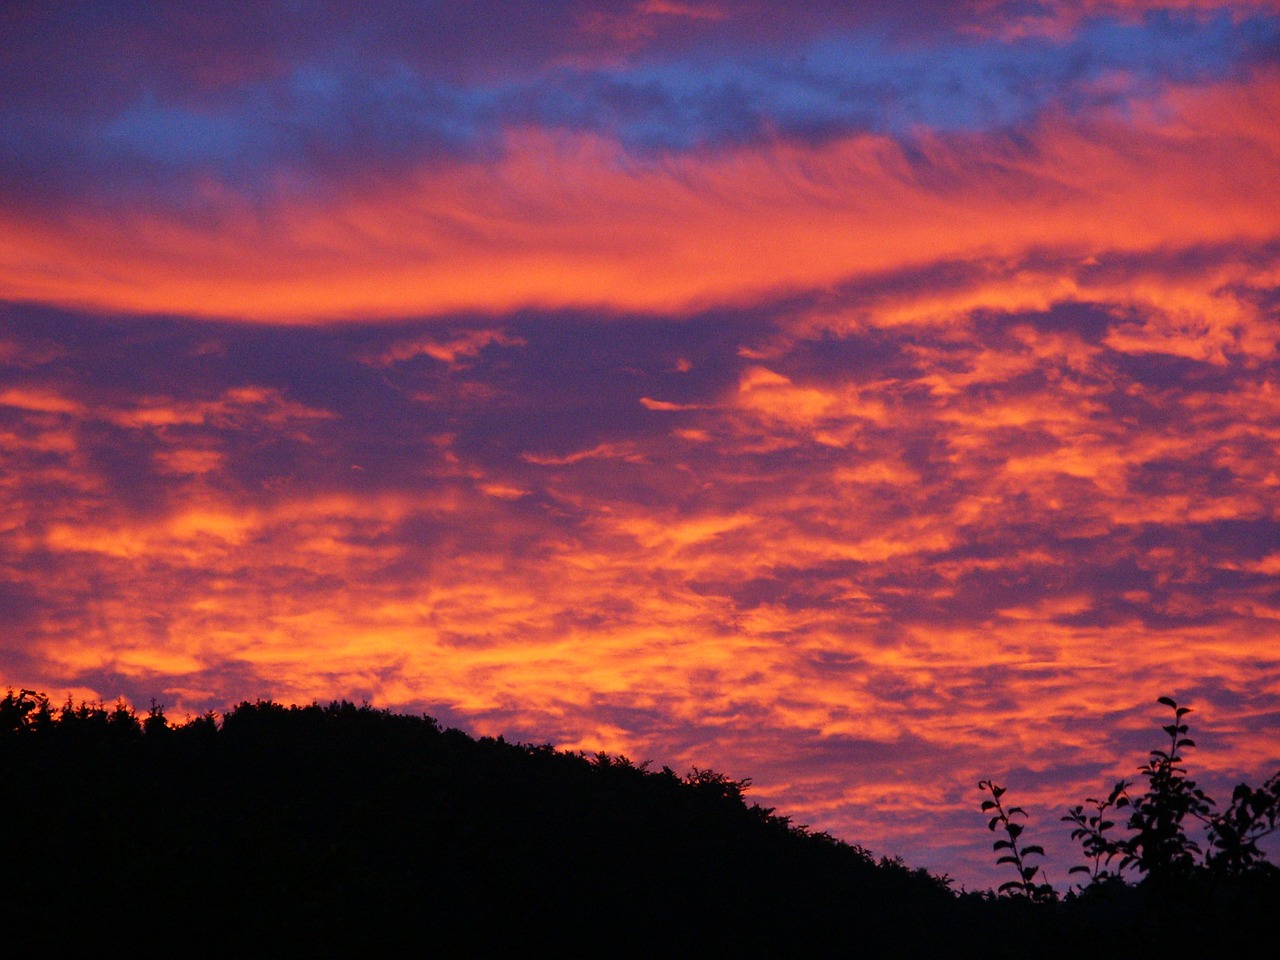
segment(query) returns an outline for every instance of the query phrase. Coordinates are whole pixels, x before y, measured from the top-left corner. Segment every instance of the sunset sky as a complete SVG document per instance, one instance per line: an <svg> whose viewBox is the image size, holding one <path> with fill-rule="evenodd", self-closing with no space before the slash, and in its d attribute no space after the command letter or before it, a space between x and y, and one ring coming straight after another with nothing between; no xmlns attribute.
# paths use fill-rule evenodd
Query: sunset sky
<svg viewBox="0 0 1280 960"><path fill-rule="evenodd" d="M816 828L983 887L997 882L976 781L992 776L1026 807L1059 887L1073 864L1063 809L1134 773L1158 735L1161 693L1194 705L1192 771L1217 794L1280 765L1280 0L866 0L713 0L85 3L0 7L0 685L146 706L154 696L176 719L247 699L368 701L481 733L753 778L751 797Z"/></svg>

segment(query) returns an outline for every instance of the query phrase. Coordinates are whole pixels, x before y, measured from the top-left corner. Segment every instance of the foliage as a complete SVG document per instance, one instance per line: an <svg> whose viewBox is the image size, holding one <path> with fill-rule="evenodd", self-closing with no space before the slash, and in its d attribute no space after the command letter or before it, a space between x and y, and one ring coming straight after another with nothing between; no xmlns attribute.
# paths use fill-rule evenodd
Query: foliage
<svg viewBox="0 0 1280 960"><path fill-rule="evenodd" d="M1072 867L1070 873L1088 878L1056 906L1050 891L1036 888L1037 868L1024 863L1028 853L1044 853L1037 845L1019 845L1023 826L1010 818L1024 814L1021 807L1003 808L1004 789L985 779L978 786L993 796L981 804L993 831L1002 825L1008 838L995 844L1000 864L1012 864L1018 878L1000 885L1000 894L1054 907L1058 922L1066 914L1079 929L1107 930L1107 955L1122 955L1126 949L1152 953L1198 949L1216 954L1249 944L1264 933L1261 918L1280 898L1280 872L1266 858L1258 843L1280 827L1280 771L1258 787L1238 784L1226 809L1216 812L1217 803L1188 774L1183 755L1196 746L1185 720L1191 709L1164 695L1156 701L1173 712L1170 722L1161 726L1168 743L1150 751L1147 761L1139 767L1141 790L1127 780L1118 780L1104 798L1090 797L1060 818L1072 825L1070 838L1079 843L1086 862ZM1203 843L1189 831L1197 825L1203 828Z"/></svg>
<svg viewBox="0 0 1280 960"><path fill-rule="evenodd" d="M1188 776L1182 757L1191 748L1185 708L1163 697L1174 717L1137 778L1068 811L1067 820L1086 857L1083 885L1060 899L1044 877L1041 846L1024 842L1026 816L991 779L980 784L997 854L1016 874L995 893L954 891L944 878L799 826L748 799L749 782L695 767L685 775L607 754L587 755L442 729L435 721L346 703L287 707L263 700L173 723L156 702L141 716L126 703L51 705L46 696L23 689L0 698L0 844L18 870L0 902L0 920L12 951L64 949L87 942L195 942L207 953L419 953L452 956L799 956L1106 957L1184 953L1231 955L1265 934L1280 891L1280 872L1266 862L1260 843L1280 821L1280 772L1259 787L1241 784L1221 811Z"/></svg>
<svg viewBox="0 0 1280 960"><path fill-rule="evenodd" d="M1187 834L1185 822L1189 816L1207 823L1214 802L1187 775L1180 752L1196 745L1187 735L1189 727L1182 721L1191 708L1181 707L1170 697L1159 697L1158 702L1174 710L1173 722L1162 727L1170 739L1168 749L1151 749L1149 760L1138 769L1148 781L1147 791L1130 801L1132 812L1127 825L1132 835L1121 843L1121 869L1131 864L1153 881L1164 882L1190 871L1202 855L1200 845Z"/></svg>
<svg viewBox="0 0 1280 960"><path fill-rule="evenodd" d="M846 956L859 949L890 956L934 956L950 945L958 922L984 905L962 903L943 880L802 827L748 800L749 782L695 767L685 775L606 754L587 755L442 729L434 720L345 703L287 707L270 701L244 702L225 712L172 723L158 703L140 715L126 704L67 703L53 708L44 696L25 689L0 698L0 844L23 878L7 886L0 908L8 948L48 951L96 942L194 943L198 953L490 956Z"/></svg>
<svg viewBox="0 0 1280 960"><path fill-rule="evenodd" d="M1034 901L1055 900L1056 894L1051 884L1036 879L1038 875L1043 878L1042 866L1030 864L1027 857L1044 857L1043 847L1034 844L1018 845L1025 826L1015 821L1015 817L1026 817L1025 809L1016 806L1005 809L1000 799L1007 789L989 780L979 782L979 787L988 791L993 799L982 802L982 811L992 813L988 825L989 830L995 832L999 826L1006 836L993 842L993 849L998 852L1004 851L997 860L997 864L1012 863L1017 873L1018 879L1000 884L999 892L1022 896Z"/></svg>
<svg viewBox="0 0 1280 960"><path fill-rule="evenodd" d="M1080 842L1089 864L1070 867L1069 874L1086 873L1093 884L1113 881L1121 877L1121 870L1112 871L1108 868L1121 851L1119 845L1110 833L1117 823L1112 819L1108 819L1108 811L1119 810L1129 806L1130 802L1127 792L1128 783L1122 780L1117 782L1108 796L1102 799L1090 797L1085 801L1093 810L1086 815L1083 804L1072 807L1062 819L1075 825L1070 837Z"/></svg>
<svg viewBox="0 0 1280 960"><path fill-rule="evenodd" d="M1206 862L1210 868L1230 876L1237 876L1259 870L1275 869L1258 847L1258 841L1277 830L1280 813L1280 772L1276 772L1258 789L1241 782L1235 787L1230 805L1224 812L1211 818L1209 822L1208 835L1210 846Z"/></svg>
<svg viewBox="0 0 1280 960"><path fill-rule="evenodd" d="M1090 885L1121 881L1131 866L1148 883L1165 884L1185 879L1198 869L1217 875L1237 877L1251 872L1272 869L1257 842L1280 827L1280 771L1258 788L1239 783L1226 810L1214 814L1216 803L1188 775L1182 753L1195 746L1184 718L1193 710L1164 695L1156 701L1173 711L1172 721L1161 728L1169 739L1167 747L1152 749L1146 762L1138 768L1146 782L1146 790L1132 796L1129 781L1119 780L1105 798L1087 798L1084 805L1073 806L1061 819L1074 825L1070 837L1080 843L1088 863L1071 867L1070 873L1088 875ZM995 799L982 802L982 811L997 810L988 827L1004 824L1010 838L995 845L995 849L1010 851L996 862L1014 864L1020 879L1001 885L1001 892L1029 894L1027 884L1031 877L1016 845L1022 826L1011 823L998 802L1005 790L984 779L978 786L992 793ZM1206 828L1207 850L1187 832L1188 820L1201 822ZM1125 836L1114 834L1116 810L1129 809ZM1022 857L1030 850L1044 852L1037 846L1020 848ZM1019 806L1008 812L1026 815Z"/></svg>
<svg viewBox="0 0 1280 960"><path fill-rule="evenodd" d="M46 714L48 710L48 699L31 690L22 689L17 695L11 689L0 703L0 736L9 735L20 735L36 728L36 720L42 709Z"/></svg>

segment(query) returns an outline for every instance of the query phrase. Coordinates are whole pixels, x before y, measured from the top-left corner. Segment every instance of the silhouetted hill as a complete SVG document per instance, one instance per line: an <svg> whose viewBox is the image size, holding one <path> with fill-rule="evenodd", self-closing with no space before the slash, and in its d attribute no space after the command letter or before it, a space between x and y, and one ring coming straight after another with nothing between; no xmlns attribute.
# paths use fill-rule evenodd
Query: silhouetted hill
<svg viewBox="0 0 1280 960"><path fill-rule="evenodd" d="M714 773L646 769L622 758L576 754L442 730L434 720L343 704L286 708L271 702L241 703L218 724L209 716L172 727L157 710L141 720L124 706L51 709L46 700L23 693L0 702L0 827L6 873L0 918L8 950L77 948L193 954L270 955L303 950L322 955L513 956L879 957L1109 955L1099 935L1122 947L1125 910L1094 933L1065 912L989 895L957 895L937 878L803 828L743 799L743 784Z"/></svg>

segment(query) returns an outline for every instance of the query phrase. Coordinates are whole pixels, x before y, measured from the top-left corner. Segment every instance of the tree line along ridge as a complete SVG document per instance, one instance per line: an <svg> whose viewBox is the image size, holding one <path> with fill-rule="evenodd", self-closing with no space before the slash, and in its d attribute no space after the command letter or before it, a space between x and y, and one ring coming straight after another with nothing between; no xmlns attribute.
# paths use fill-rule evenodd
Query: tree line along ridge
<svg viewBox="0 0 1280 960"><path fill-rule="evenodd" d="M432 720L344 702L293 707L261 700L174 724L156 704L140 715L126 704L53 704L41 693L11 690L0 701L0 838L11 874L0 900L0 920L10 947L42 950L102 942L258 952L305 949L323 957L378 950L442 956L671 956L1106 957L1195 948L1203 957L1250 943L1280 900L1280 880L1257 844L1276 824L1278 774L1257 788L1241 785L1221 811L1185 774L1186 708L1175 704L1169 739L1141 769L1141 787L1121 781L1109 795L1071 809L1066 817L1085 856L1077 886L1062 897L1044 879L1041 848L1024 840L1025 811L1007 805L1005 788L984 780L985 808L1000 858L1018 873L997 891L956 890L953 881L806 828L746 798L750 782L696 767L683 775L625 758L468 735ZM1209 831L1202 847L1186 829L1197 821Z"/></svg>

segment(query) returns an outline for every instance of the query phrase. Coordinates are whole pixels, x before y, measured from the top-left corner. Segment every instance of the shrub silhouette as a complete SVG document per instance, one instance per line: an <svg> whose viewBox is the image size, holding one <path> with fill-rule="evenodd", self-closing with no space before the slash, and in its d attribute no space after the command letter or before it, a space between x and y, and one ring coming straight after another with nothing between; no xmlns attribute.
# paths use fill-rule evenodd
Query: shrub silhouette
<svg viewBox="0 0 1280 960"><path fill-rule="evenodd" d="M1257 842L1280 827L1280 771L1258 788L1242 783L1235 788L1230 805L1221 813L1212 812L1217 803L1189 777L1181 752L1194 747L1185 718L1193 710L1164 695L1156 702L1173 710L1172 722L1161 727L1170 740L1167 748L1151 749L1148 760L1138 768L1146 781L1146 791L1132 796L1129 781L1119 780L1105 799L1087 798L1091 813L1082 805L1073 806L1061 820L1074 824L1070 837L1080 843L1088 863L1072 867L1069 872L1087 874L1091 885L1124 879L1124 871L1132 866L1145 882L1163 884L1184 880L1197 870L1227 877L1274 871ZM1031 896L1031 882L1038 868L1025 866L1022 858L1029 853L1044 854L1040 846L1016 846L1023 828L1009 819L1014 814L1026 815L1020 806L1004 810L999 799L1006 790L985 779L978 786L994 796L981 804L984 812L996 811L989 823L990 830L1003 824L1009 839L995 843L995 849L1010 851L996 862L1014 864L1020 879L1000 885L1001 892ZM1188 817L1206 826L1207 851L1187 832ZM1127 837L1110 833L1117 825L1113 812L1128 808ZM1118 869L1110 871L1110 864L1118 859Z"/></svg>
<svg viewBox="0 0 1280 960"><path fill-rule="evenodd" d="M1172 711L1171 722L1161 725L1169 743L1152 751L1139 769L1145 789L1134 793L1135 784L1121 779L1106 796L1069 808L1062 820L1072 824L1071 838L1079 843L1087 863L1072 866L1070 873L1088 877L1059 904L1052 890L1035 882L1039 868L1025 864L1026 855L1044 853L1038 845L1019 845L1023 825L1011 821L1013 814L1025 815L1019 806L1005 810L1000 800L1005 790L986 779L978 786L993 796L981 804L993 831L1003 824L1008 840L995 842L999 864L1012 864L1018 878L1000 885L1001 894L1048 906L1059 921L1068 916L1078 932L1107 933L1107 951L1133 950L1142 953L1198 951L1216 957L1252 945L1268 935L1269 916L1280 899L1280 872L1266 858L1258 842L1280 826L1280 771L1259 787L1238 784L1226 809L1215 813L1216 802L1189 777L1182 754L1195 747L1186 718L1191 709L1164 695L1156 701ZM1187 830L1195 822L1205 828L1204 848Z"/></svg>
<svg viewBox="0 0 1280 960"><path fill-rule="evenodd" d="M1153 749L1148 760L1139 769L1148 782L1146 792L1130 800L1131 814L1127 825L1133 834L1120 845L1121 869L1132 864L1151 881L1161 883L1170 882L1189 873L1203 855L1199 844L1188 836L1185 822L1188 816L1207 823L1214 802L1188 776L1179 752L1195 746L1194 741L1185 736L1189 728L1183 719L1192 708L1180 707L1171 697L1159 697L1158 702L1174 710L1173 722L1162 727L1170 739L1168 749Z"/></svg>
<svg viewBox="0 0 1280 960"><path fill-rule="evenodd" d="M1259 840L1276 831L1280 817L1280 772L1277 772L1258 789L1242 783L1235 787L1230 805L1223 813L1210 819L1208 833L1210 848L1207 861L1209 867L1228 876L1235 877L1258 871L1275 871L1276 867L1268 862L1257 846Z"/></svg>

